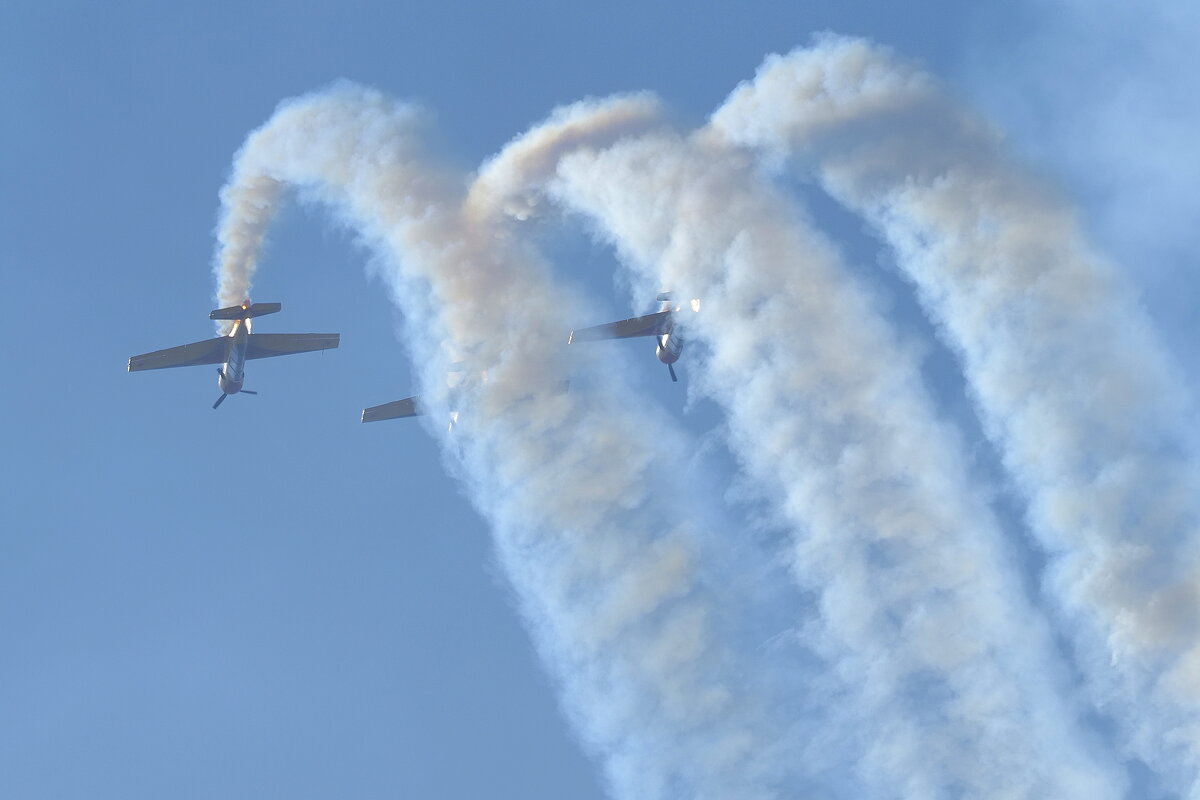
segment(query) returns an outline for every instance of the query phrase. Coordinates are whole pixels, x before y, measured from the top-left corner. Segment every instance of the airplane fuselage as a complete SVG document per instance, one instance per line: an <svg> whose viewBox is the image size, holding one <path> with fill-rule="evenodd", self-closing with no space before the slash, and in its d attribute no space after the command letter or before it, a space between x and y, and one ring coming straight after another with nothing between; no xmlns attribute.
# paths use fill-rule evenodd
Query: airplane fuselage
<svg viewBox="0 0 1200 800"><path fill-rule="evenodd" d="M233 329L228 336L234 340L229 348L227 359L219 372L218 385L222 392L226 394L235 394L241 391L244 380L244 372L250 328L250 320L235 320Z"/></svg>
<svg viewBox="0 0 1200 800"><path fill-rule="evenodd" d="M685 342L675 330L675 313L668 295L664 294L659 297L660 304L659 308L660 312L666 311L671 312L663 328L663 332L656 337L656 357L664 364L669 366L679 360Z"/></svg>

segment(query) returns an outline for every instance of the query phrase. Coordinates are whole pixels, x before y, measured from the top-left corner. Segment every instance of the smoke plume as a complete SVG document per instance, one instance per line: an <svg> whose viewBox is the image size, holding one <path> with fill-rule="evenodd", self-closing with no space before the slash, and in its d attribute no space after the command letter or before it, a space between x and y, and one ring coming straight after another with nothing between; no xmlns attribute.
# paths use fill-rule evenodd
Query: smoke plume
<svg viewBox="0 0 1200 800"><path fill-rule="evenodd" d="M1063 691L1065 675L1044 622L1025 599L991 511L963 479L968 472L955 431L935 418L912 357L842 264L836 251L794 207L760 181L748 159L704 131L686 138L663 130L604 147L576 146L563 120L589 110L577 107L556 114L514 142L485 168L484 175L507 175L507 190L491 180L488 190L497 206L533 207L536 186L549 182L552 196L571 209L585 212L623 255L642 294L652 296L659 286L702 301L702 313L684 319L684 335L699 337L708 353L690 372L729 415L730 441L741 462L793 533L792 567L802 586L820 594L820 616L803 629L847 692L825 713L849 730L868 731L854 766L876 796L1116 797L1123 778L1100 762ZM615 112L602 105L589 108L600 119Z"/></svg>
<svg viewBox="0 0 1200 800"><path fill-rule="evenodd" d="M496 220L474 220L464 213L463 178L435 168L420 147L422 120L418 111L356 86L344 85L286 103L245 142L225 191L218 252L219 297L241 299L248 291L256 253L283 187L327 205L378 254L409 331L407 344L422 373L423 400L435 420L452 407L462 411L453 434L441 434L446 460L494 531L496 553L543 657L562 691L564 709L589 750L600 758L613 793L622 798L769 797L780 781L778 748L787 740L771 704L728 640L724 614L739 605L711 582L699 555L710 535L686 508L675 455L686 450L678 432L649 406L633 403L618 380L590 391L561 391L561 376L567 376L565 300L536 254ZM446 390L446 370L453 359L469 377L458 391Z"/></svg>
<svg viewBox="0 0 1200 800"><path fill-rule="evenodd" d="M892 247L930 315L957 354L988 432L1027 499L1029 524L1052 560L1047 589L1068 629L1098 705L1122 725L1130 750L1153 766L1173 789L1200 798L1200 661L1197 556L1200 521L1200 489L1190 408L1148 321L1115 271L1089 246L1068 206L1011 161L996 133L953 102L933 78L881 48L860 40L826 36L812 47L767 59L754 80L739 87L713 117L713 126L731 141L758 149L773 165L789 158L800 171L815 174L831 194L873 223Z"/></svg>
<svg viewBox="0 0 1200 800"><path fill-rule="evenodd" d="M247 298L261 247L281 198L296 193L328 208L372 250L406 323L405 341L446 463L492 528L497 557L575 729L619 798L905 797L1118 798L1129 782L1098 719L1115 723L1119 748L1151 766L1168 790L1200 799L1200 475L1191 406L1148 321L1117 274L1086 241L1068 205L1011 161L997 132L955 103L932 76L863 40L826 36L785 56L773 56L696 132L675 131L654 96L638 94L571 104L512 141L470 180L438 166L424 148L428 124L420 111L348 83L286 103L245 142L223 193L216 268L221 306ZM760 506L790 537L785 557L772 559L744 542L751 525L721 522L681 472L693 446L676 424L621 382L602 345L565 345L567 330L585 316L539 254L530 218L546 206L576 215L619 253L640 306L661 290L702 301L699 313L679 312L694 391L724 410L728 443ZM876 228L891 246L930 319L958 359L984 428L1027 503L1027 524L1049 563L1043 592L1033 598L989 500L975 481L959 431L938 416L913 353L831 241L769 175L787 163ZM789 617L788 648L755 646L765 615ZM562 380L591 374L604 379L563 391ZM1092 706L1081 709L1074 670L1082 674ZM440 422L452 407L461 414L451 435ZM771 594L786 568L794 584ZM451 364L465 380L448 387Z"/></svg>

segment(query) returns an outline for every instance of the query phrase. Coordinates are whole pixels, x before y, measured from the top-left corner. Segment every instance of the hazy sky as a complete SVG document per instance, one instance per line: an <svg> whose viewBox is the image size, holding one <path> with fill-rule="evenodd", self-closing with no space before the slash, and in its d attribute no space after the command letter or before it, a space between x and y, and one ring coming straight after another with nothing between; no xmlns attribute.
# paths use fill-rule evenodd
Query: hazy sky
<svg viewBox="0 0 1200 800"><path fill-rule="evenodd" d="M1005 131L1016 149L1078 206L1095 238L1131 277L1192 388L1196 386L1199 288L1194 253L1200 161L1194 153L1200 19L1183 2L1132 15L1119 4L1039 3L1000 13L960 2L566 3L337 3L318 11L284 3L15 2L0 6L0 244L7 290L0 508L0 795L17 798L402 797L602 797L601 777L575 740L492 557L488 530L447 475L428 432L410 420L361 426L359 409L407 395L413 384L388 293L365 269L369 253L321 210L294 204L272 230L253 299L283 302L283 312L260 321L260 332L341 332L339 350L250 363L245 385L261 395L233 397L215 413L216 377L208 367L126 375L127 357L211 334L213 232L220 189L240 142L284 100L345 77L421 103L432 115L437 153L467 171L564 102L626 90L652 89L688 124L699 124L769 53L787 51L825 30L867 36L923 63ZM561 277L595 294L594 323L633 311L613 284L613 256L576 230L553 239ZM615 344L645 397L701 438L721 425L711 406L690 404L643 344ZM856 222L832 215L831 232L867 265L884 257ZM962 397L937 384L979 455L984 477L994 462ZM716 446L701 456L724 484L737 485L726 455ZM929 325L905 320L913 300L894 298L898 323L914 338L929 337ZM884 278L879 293L901 292L894 278Z"/></svg>

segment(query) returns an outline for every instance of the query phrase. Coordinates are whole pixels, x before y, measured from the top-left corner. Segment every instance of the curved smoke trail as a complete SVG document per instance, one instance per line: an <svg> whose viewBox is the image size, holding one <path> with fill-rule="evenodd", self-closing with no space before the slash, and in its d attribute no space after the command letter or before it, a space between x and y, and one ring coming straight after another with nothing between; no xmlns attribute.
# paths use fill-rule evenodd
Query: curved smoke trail
<svg viewBox="0 0 1200 800"><path fill-rule="evenodd" d="M439 339L443 333L471 374L488 375L452 400L465 410L453 435L441 437L447 461L468 486L472 500L492 524L498 557L564 696L564 706L587 746L602 759L611 789L621 798L769 798L790 768L780 753L789 740L729 642L721 615L727 598L706 579L700 556L705 531L677 507L685 492L678 482L674 454L684 451L671 426L615 389L580 392L538 391L547 376L566 375L564 300L533 252L496 221L477 221L462 213L462 180L430 167L418 144L419 114L374 92L346 85L283 104L266 124L247 138L225 191L219 253L220 297L242 299L248 290L258 249L282 188L297 188L331 207L387 260L393 291L413 334L409 341L433 414L450 407ZM581 138L610 139L639 124L635 115L576 132Z"/></svg>
<svg viewBox="0 0 1200 800"><path fill-rule="evenodd" d="M854 687L858 705L829 712L852 730L870 731L860 765L876 795L912 797L1118 797L1125 779L1099 757L1062 692L1065 679L1045 623L1029 605L1002 544L999 524L963 478L968 471L956 433L936 419L915 363L828 243L784 199L761 183L748 160L704 131L688 139L663 131L601 147L576 145L565 122L614 113L607 105L583 104L564 109L511 144L480 175L496 208L533 206L539 184L567 207L587 213L623 254L639 288L648 293L663 288L703 298L703 310L685 329L700 336L710 352L700 368L702 388L728 411L734 451L794 533L794 569L804 586L820 592L821 619L805 628L847 687Z"/></svg>
<svg viewBox="0 0 1200 800"><path fill-rule="evenodd" d="M1029 524L1051 556L1050 593L1065 615L1097 703L1123 726L1131 750L1154 767L1172 788L1200 798L1200 569L1200 483L1188 402L1148 322L1112 269L1088 246L1070 209L1011 162L994 133L951 101L930 76L864 40L824 37L812 47L767 59L753 81L739 86L711 121L727 138L815 172L832 195L873 222L891 244L927 309L959 356L986 428L1029 501Z"/></svg>

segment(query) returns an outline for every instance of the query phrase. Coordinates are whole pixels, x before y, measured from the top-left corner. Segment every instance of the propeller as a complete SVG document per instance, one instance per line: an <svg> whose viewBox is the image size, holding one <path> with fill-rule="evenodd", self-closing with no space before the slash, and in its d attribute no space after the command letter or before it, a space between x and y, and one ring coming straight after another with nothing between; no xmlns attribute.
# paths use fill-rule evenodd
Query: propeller
<svg viewBox="0 0 1200 800"><path fill-rule="evenodd" d="M677 376L674 370L673 365L667 364L668 368L671 378L673 382L678 382Z"/></svg>
<svg viewBox="0 0 1200 800"><path fill-rule="evenodd" d="M215 409L219 407L229 395L224 393L223 393L213 405L212 408ZM257 396L258 392L257 391L241 389L239 393L253 395ZM219 368L217 370L219 376L224 380L225 376L222 368Z"/></svg>

